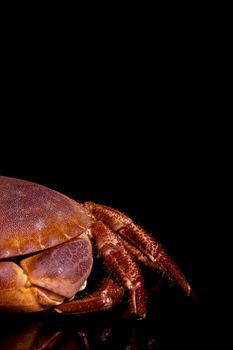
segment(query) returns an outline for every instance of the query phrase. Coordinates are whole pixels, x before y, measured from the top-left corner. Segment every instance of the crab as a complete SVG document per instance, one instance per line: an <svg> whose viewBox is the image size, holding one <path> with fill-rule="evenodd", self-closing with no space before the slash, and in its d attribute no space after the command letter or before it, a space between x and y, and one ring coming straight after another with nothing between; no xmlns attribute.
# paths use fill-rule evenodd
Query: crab
<svg viewBox="0 0 233 350"><path fill-rule="evenodd" d="M0 176L0 311L11 312L36 312L51 308L60 313L77 314L109 309L120 303L127 290L130 312L140 319L146 318L146 295L144 285L144 278L139 261L147 266L164 272L182 288L187 295L191 295L191 288L184 275L175 263L164 250L161 244L151 235L120 211L104 205L87 202L80 204L76 201L50 188L25 180L8 177ZM104 262L110 272L103 279L101 284L93 294L78 298L78 292L84 289L95 262L95 251Z"/></svg>

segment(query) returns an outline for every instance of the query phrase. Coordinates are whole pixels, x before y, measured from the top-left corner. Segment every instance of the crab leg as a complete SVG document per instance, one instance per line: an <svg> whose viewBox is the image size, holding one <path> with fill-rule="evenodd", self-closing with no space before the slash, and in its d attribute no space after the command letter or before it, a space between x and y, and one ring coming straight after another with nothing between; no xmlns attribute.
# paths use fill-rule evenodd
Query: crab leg
<svg viewBox="0 0 233 350"><path fill-rule="evenodd" d="M104 279L100 288L97 292L89 296L84 297L80 299L71 301L61 305L55 308L56 311L60 313L74 313L76 314L103 310L107 310L118 304L121 300L123 296L123 289L115 282L110 278L108 279Z"/></svg>
<svg viewBox="0 0 233 350"><path fill-rule="evenodd" d="M192 294L191 292L191 288L184 275L175 263L164 251L161 245L151 236L129 218L117 210L106 206L100 205L90 202L86 202L85 205L96 219L100 220L103 222L120 235L125 241L125 246L128 251L142 261L147 265L165 272L169 275L172 280L176 281L186 293L188 295Z"/></svg>
<svg viewBox="0 0 233 350"><path fill-rule="evenodd" d="M131 313L137 315L138 318L145 318L146 314L146 307L143 275L135 260L125 249L121 239L107 226L103 222L95 220L92 226L92 233L95 239L98 251L106 265L115 275L119 279L119 284L129 290L130 298L130 309ZM122 296L118 291L119 286L113 285L118 289L115 291L111 283L107 289L100 291L98 294L69 303L66 309L66 305L59 306L56 310L69 310L69 306L71 303L72 311L70 312L77 312L80 306L81 312L90 311L88 307L91 307L93 311L99 309L104 309L110 307L110 305L119 302ZM112 300L106 308L106 296ZM91 306L89 306L89 302L91 302Z"/></svg>
<svg viewBox="0 0 233 350"><path fill-rule="evenodd" d="M181 271L175 263L170 256L165 253L161 245L157 243L155 239L146 233L143 229L133 223L129 225L120 229L119 232L120 236L132 244L136 244L136 242L140 242L139 249L144 257L146 257L145 262L152 267L160 269L168 274L173 280L177 282L186 293L189 296L191 292L191 288L185 277Z"/></svg>
<svg viewBox="0 0 233 350"><path fill-rule="evenodd" d="M94 221L92 228L92 233L96 241L98 251L102 258L106 263L106 264L115 274L118 278L120 284L129 290L130 296L130 303L131 313L137 315L138 318L145 318L146 314L146 299L144 287L144 281L142 273L138 265L135 260L127 251L124 247L122 241L118 236L111 228L100 221Z"/></svg>

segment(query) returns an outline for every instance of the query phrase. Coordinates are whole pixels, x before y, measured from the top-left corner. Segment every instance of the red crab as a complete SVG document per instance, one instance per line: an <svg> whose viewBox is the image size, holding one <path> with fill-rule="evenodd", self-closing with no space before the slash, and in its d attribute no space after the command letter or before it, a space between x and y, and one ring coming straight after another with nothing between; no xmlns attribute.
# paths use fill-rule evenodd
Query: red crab
<svg viewBox="0 0 233 350"><path fill-rule="evenodd" d="M108 309L121 302L125 289L129 292L131 313L140 318L146 318L146 301L143 275L137 261L138 260L148 266L165 272L180 285L187 295L191 295L191 288L183 274L157 241L129 218L117 210L110 207L89 202L80 204L62 194L41 185L27 181L8 177L0 177L0 310L19 312L33 312L42 310L52 307L58 312L67 313L80 313ZM112 272L109 278L104 278L101 288L92 295L81 298L74 298L78 292L84 288L93 266L93 254L92 243L96 246L99 255Z"/></svg>

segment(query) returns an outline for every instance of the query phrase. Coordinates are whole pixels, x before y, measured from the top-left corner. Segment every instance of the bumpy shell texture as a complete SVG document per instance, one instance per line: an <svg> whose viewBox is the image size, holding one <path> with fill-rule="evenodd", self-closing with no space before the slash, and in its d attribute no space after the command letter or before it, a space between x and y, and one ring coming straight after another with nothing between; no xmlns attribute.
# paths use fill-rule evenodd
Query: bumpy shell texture
<svg viewBox="0 0 233 350"><path fill-rule="evenodd" d="M79 235L89 228L91 223L85 208L73 200L60 193L38 184L23 180L0 176L0 259L31 253L51 247L62 243Z"/></svg>

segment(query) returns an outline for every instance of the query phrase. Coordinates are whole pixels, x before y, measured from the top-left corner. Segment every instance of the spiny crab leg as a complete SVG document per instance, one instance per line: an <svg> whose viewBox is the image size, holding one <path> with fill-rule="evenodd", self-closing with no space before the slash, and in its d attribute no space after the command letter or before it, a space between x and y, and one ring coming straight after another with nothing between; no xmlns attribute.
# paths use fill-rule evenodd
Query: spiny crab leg
<svg viewBox="0 0 233 350"><path fill-rule="evenodd" d="M146 265L165 272L184 289L187 295L192 294L191 288L182 272L168 255L164 251L161 245L152 237L125 215L113 208L96 204L86 201L85 205L93 219L92 228L92 235L97 247L98 253L109 268L118 279L117 282L110 278L104 280L99 291L91 295L59 305L55 310L59 312L72 313L80 313L108 309L116 305L121 301L124 292L122 287L129 290L130 300L130 312L140 318L145 318L146 314L146 296L144 288L144 281L142 273L134 257L141 261Z"/></svg>
<svg viewBox="0 0 233 350"><path fill-rule="evenodd" d="M139 249L144 255L148 260L148 264L152 267L160 269L168 274L172 280L176 281L182 288L189 297L191 291L191 287L187 281L185 277L181 271L175 263L170 256L165 253L161 245L157 243L155 239L147 234L144 230L132 223L132 224L122 228L118 231L121 237L122 237L132 244L136 244L136 242L140 242Z"/></svg>
<svg viewBox="0 0 233 350"><path fill-rule="evenodd" d="M135 260L127 251L124 247L122 241L114 231L110 227L106 225L103 222L95 220L92 226L92 233L95 239L98 251L102 258L106 264L114 273L118 278L120 284L129 290L130 296L130 308L131 313L136 315L140 318L145 318L146 314L146 298L144 288L144 280L143 275L138 265Z"/></svg>
<svg viewBox="0 0 233 350"><path fill-rule="evenodd" d="M114 281L110 278L103 280L101 285L98 291L89 296L88 296L62 304L55 308L56 311L60 313L82 313L98 311L103 310L107 310L118 304L121 300L123 296L123 289Z"/></svg>
<svg viewBox="0 0 233 350"><path fill-rule="evenodd" d="M186 293L188 295L194 295L191 292L191 288L184 275L175 263L164 251L161 245L151 236L140 227L134 224L132 220L117 210L107 206L100 205L90 202L86 202L85 205L91 213L93 217L103 222L120 235L125 241L125 246L128 251L149 266L160 269L168 274L172 280L176 281Z"/></svg>
<svg viewBox="0 0 233 350"><path fill-rule="evenodd" d="M97 247L98 252L108 267L118 279L120 285L129 290L130 298L130 312L140 318L145 318L146 314L146 297L144 289L144 281L142 273L134 258L127 252L121 240L115 232L101 221L94 220L92 227L92 234L94 237ZM104 283L98 293L78 300L72 301L57 307L56 311L75 313L107 309L119 303L122 297L122 288L110 279L109 282Z"/></svg>

